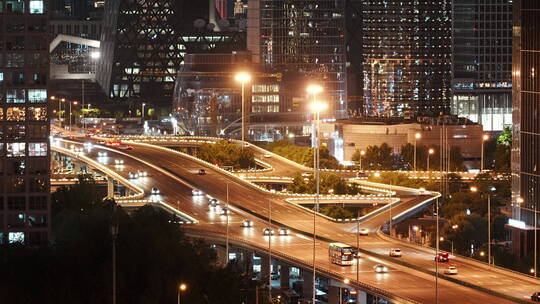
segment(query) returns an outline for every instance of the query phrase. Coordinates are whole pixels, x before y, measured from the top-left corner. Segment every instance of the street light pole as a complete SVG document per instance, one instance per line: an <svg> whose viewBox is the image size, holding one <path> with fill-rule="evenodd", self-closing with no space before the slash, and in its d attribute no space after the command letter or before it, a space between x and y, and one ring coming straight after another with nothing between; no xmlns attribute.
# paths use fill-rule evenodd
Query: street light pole
<svg viewBox="0 0 540 304"><path fill-rule="evenodd" d="M439 202L437 198L436 200L436 235L437 233L436 240L436 256L435 254L436 260L436 286L436 290L435 294L436 298L436 304L438 303L438 264L439 246L439 242L440 238L439 233Z"/></svg>
<svg viewBox="0 0 540 304"><path fill-rule="evenodd" d="M430 154L431 156L434 152L434 149L430 148L428 151L427 160L427 170L429 173L430 163Z"/></svg>
<svg viewBox="0 0 540 304"><path fill-rule="evenodd" d="M491 206L491 195L492 194L488 193L487 203L488 207L487 209L488 213L488 254L488 265L490 265L490 267L492 263L491 258Z"/></svg>
<svg viewBox="0 0 540 304"><path fill-rule="evenodd" d="M484 150L485 140L486 142L489 138L489 136L485 134L482 138L481 153L481 165L480 172L483 172L484 170Z"/></svg>
<svg viewBox="0 0 540 304"><path fill-rule="evenodd" d="M229 259L229 183L227 183L226 194L226 238L226 265L228 265Z"/></svg>
<svg viewBox="0 0 540 304"><path fill-rule="evenodd" d="M251 75L245 72L241 72L237 74L236 73L235 80L241 83L241 108L242 106L241 113L241 137L242 141L245 141L245 83L251 81Z"/></svg>
<svg viewBox="0 0 540 304"><path fill-rule="evenodd" d="M363 171L362 162L363 156L364 156L366 152L363 150L361 151L360 152L360 161L359 159L360 165L360 171Z"/></svg>
<svg viewBox="0 0 540 304"><path fill-rule="evenodd" d="M422 137L420 133L415 133L414 146L414 157L413 164L414 162L414 167L413 167L415 172L416 172L417 165L416 167L417 160L417 140Z"/></svg>
<svg viewBox="0 0 540 304"><path fill-rule="evenodd" d="M268 274L269 272L268 281L268 292L269 302L273 301L272 300L271 290L272 290L271 282L272 272L271 274L272 268L272 262L271 241L272 237L271 218L271 201L270 199L268 200L269 206L269 230L270 230L268 247L269 249L269 267Z"/></svg>
<svg viewBox="0 0 540 304"><path fill-rule="evenodd" d="M142 122L144 122L145 118L145 105L147 104L143 103L142 104L142 115L141 113L142 117Z"/></svg>

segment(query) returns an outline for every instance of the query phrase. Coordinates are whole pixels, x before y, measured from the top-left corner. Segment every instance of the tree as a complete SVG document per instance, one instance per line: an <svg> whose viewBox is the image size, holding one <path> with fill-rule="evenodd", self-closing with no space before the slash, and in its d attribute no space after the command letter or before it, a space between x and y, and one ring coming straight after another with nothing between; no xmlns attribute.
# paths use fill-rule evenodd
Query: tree
<svg viewBox="0 0 540 304"><path fill-rule="evenodd" d="M366 152L363 160L363 164L364 168L372 170L388 170L392 169L393 165L392 148L388 144L384 143L379 146L373 145L375 146L369 146L366 148ZM356 162L358 160L352 159Z"/></svg>
<svg viewBox="0 0 540 304"><path fill-rule="evenodd" d="M338 206L334 204L330 204L321 208L320 211L323 214L335 219L344 219L351 218L353 217L353 213L346 209L340 206Z"/></svg>
<svg viewBox="0 0 540 304"><path fill-rule="evenodd" d="M512 141L512 129L508 127L505 127L503 131L499 137L497 139L497 145L509 147L511 147Z"/></svg>
<svg viewBox="0 0 540 304"><path fill-rule="evenodd" d="M225 141L219 141L218 143L212 144L205 143L200 146L197 156L202 159L210 163L220 166L230 166L236 169L245 169L257 166L256 165L253 152L251 149L247 149Z"/></svg>

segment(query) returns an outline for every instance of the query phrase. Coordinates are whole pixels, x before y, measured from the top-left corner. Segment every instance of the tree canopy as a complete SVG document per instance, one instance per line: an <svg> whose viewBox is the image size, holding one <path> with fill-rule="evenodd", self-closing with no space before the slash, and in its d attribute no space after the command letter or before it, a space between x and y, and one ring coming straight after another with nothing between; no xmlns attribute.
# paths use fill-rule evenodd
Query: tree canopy
<svg viewBox="0 0 540 304"><path fill-rule="evenodd" d="M218 143L212 144L205 143L201 145L197 154L198 157L210 163L220 166L230 166L236 169L244 169L251 168L256 166L254 155L251 149L247 149L243 147L224 141L219 141Z"/></svg>

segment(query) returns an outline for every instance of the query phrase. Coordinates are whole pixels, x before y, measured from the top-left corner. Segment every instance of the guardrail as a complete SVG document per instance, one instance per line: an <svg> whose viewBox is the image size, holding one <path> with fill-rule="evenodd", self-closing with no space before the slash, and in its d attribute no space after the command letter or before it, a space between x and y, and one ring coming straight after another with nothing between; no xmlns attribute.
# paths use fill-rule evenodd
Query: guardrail
<svg viewBox="0 0 540 304"><path fill-rule="evenodd" d="M112 177L119 182L136 193L134 195L126 196L116 196L113 198L120 200L129 199L133 199L142 198L144 195L144 190L138 186L132 183L117 173L103 165L95 161L90 158L83 155L79 152L75 152L69 149L64 148L57 145L51 145L52 149L76 159L80 160L86 163L92 167L103 172Z"/></svg>
<svg viewBox="0 0 540 304"><path fill-rule="evenodd" d="M354 279L349 279L349 285L354 288L361 289L367 292L397 304L420 304L420 302L407 298L399 296L377 287ZM282 260L284 260L299 268L307 269L311 269L314 265L295 257L279 251L273 251L272 256ZM192 229L186 232L186 235L197 238L201 238L212 241L219 242L223 242L223 236L217 232L212 232L204 231L198 232ZM229 243L235 244L244 248L248 248L256 252L265 253L267 248L260 246L253 242L251 242L238 238L229 236ZM342 282L344 278L343 274L317 266L316 268L320 274L329 278Z"/></svg>
<svg viewBox="0 0 540 304"><path fill-rule="evenodd" d="M464 256L443 250L439 249L440 252L446 252L452 255L456 258L458 258L460 262L468 264L474 266L483 268L487 270L493 270L497 272L502 274L511 276L519 279L523 279L536 284L540 284L540 278L535 277L527 274L502 267L495 265L489 265L485 262L471 258L471 257ZM387 241L392 241L401 243L404 246L423 251L427 253L433 253L436 249L432 247L428 246L424 246L417 244L411 243L387 234L380 230L376 234Z"/></svg>

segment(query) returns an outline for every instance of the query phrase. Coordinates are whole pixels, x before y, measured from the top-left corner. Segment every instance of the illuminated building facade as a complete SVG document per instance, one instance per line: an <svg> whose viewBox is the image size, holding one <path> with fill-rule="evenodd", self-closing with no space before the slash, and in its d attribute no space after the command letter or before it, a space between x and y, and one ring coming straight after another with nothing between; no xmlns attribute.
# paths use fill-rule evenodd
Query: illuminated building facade
<svg viewBox="0 0 540 304"><path fill-rule="evenodd" d="M363 49L364 59L363 68L364 88L363 92L364 102L364 115L394 117L398 116L409 117L419 115L437 115L441 112L448 113L450 104L451 58L452 47L451 30L451 0L418 1L414 0L365 0L363 4Z"/></svg>
<svg viewBox="0 0 540 304"><path fill-rule="evenodd" d="M511 109L512 105L511 96L512 85L511 78L512 50L512 0L484 0L480 1L456 0L454 6L453 26L454 30L453 47L453 73L452 86L453 96L451 109L453 114L467 118L484 126L484 130L491 131L502 131L504 127L512 126L512 118Z"/></svg>
<svg viewBox="0 0 540 304"><path fill-rule="evenodd" d="M142 102L158 104L171 104L175 79L184 63L185 54L213 51L229 52L245 45L245 33L237 31L213 31L215 25L207 24L209 2L202 1L198 2L178 0L123 1L117 0L106 1L101 41L101 59L97 69L96 79L112 100L138 100Z"/></svg>
<svg viewBox="0 0 540 304"><path fill-rule="evenodd" d="M0 1L0 65L0 243L11 242L22 242L30 244L40 244L47 241L50 228L50 176L48 94L47 88L49 63L49 48L47 2L43 0L19 0L17 1Z"/></svg>
<svg viewBox="0 0 540 304"><path fill-rule="evenodd" d="M324 115L329 118L341 118L347 115L346 41L345 36L345 0L250 0L248 14L248 49L253 53L253 62L261 64L264 68L284 73L293 72L298 74L297 82L302 82L304 90L308 82L318 82L325 87L321 97L329 103L329 109Z"/></svg>
<svg viewBox="0 0 540 304"><path fill-rule="evenodd" d="M512 69L513 81L513 121L512 166L512 217L508 226L512 232L512 246L514 253L522 257L531 253L534 243L534 229L538 227L540 217L538 213L540 207L540 83L538 79L540 68L540 1L534 0L518 0L513 3L514 22L513 27L513 65Z"/></svg>

